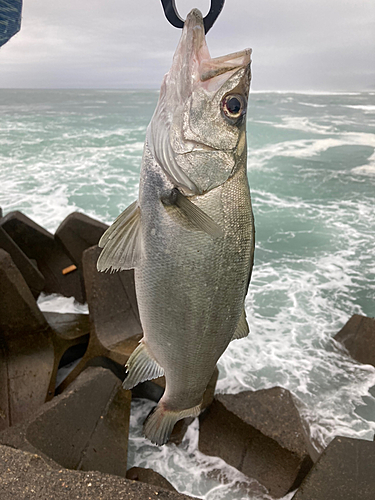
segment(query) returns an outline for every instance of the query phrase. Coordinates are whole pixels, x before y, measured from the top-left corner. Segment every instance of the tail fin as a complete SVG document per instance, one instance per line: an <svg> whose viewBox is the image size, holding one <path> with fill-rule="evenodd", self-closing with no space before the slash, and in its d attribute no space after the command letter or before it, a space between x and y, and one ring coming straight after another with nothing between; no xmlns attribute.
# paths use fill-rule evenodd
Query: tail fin
<svg viewBox="0 0 375 500"><path fill-rule="evenodd" d="M201 405L179 411L166 410L164 403L159 403L150 413L144 423L143 430L145 437L149 439L152 442L160 446L165 444L169 439L170 436L177 421L190 416L194 417L199 416Z"/></svg>

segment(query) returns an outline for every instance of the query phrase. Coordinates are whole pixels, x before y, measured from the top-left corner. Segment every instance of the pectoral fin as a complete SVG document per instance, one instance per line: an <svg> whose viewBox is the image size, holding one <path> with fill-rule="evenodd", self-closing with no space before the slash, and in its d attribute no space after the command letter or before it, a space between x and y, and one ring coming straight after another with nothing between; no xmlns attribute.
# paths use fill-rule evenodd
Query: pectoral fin
<svg viewBox="0 0 375 500"><path fill-rule="evenodd" d="M136 200L121 214L117 218L114 222L103 235L99 242L99 247L103 248L97 262L97 267L98 271L115 271L135 268L140 263L141 257L141 222L140 209Z"/></svg>
<svg viewBox="0 0 375 500"><path fill-rule="evenodd" d="M247 322L246 317L245 310L243 309L240 319L234 334L231 340L231 341L234 340L243 338L247 336L250 330Z"/></svg>
<svg viewBox="0 0 375 500"><path fill-rule="evenodd" d="M163 194L161 198L162 203L168 206L173 205L183 212L193 226L215 238L223 236L223 229L210 217L206 213L193 203L176 188L175 188Z"/></svg>

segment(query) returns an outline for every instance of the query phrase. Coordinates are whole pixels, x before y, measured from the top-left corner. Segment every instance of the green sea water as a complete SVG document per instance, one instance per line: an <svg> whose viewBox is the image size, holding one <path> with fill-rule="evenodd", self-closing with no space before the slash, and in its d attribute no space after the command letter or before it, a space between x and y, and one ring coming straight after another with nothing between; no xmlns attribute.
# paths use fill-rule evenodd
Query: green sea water
<svg viewBox="0 0 375 500"><path fill-rule="evenodd" d="M373 440L375 428L375 367L354 362L332 337L354 313L375 317L375 93L299 94L298 93L251 93L248 114L248 174L256 226L256 247L254 272L246 302L246 310L251 331L247 338L232 343L219 362L220 376L216 390L231 393L280 385L292 391L299 399L302 412L310 425L311 434L317 447L323 447L337 434ZM158 91L40 90L0 90L0 204L4 213L20 210L53 233L67 215L77 210L109 223L137 197L139 173L146 130L158 99ZM153 468L163 474L181 491L209 500L251 498L248 479L219 461L202 456L197 450L198 423L193 423L182 446L169 445L160 449L148 443L141 435L141 424L152 405L147 401L136 401L133 406L129 463ZM43 297L41 306L65 310L79 307L58 297ZM227 484L211 479L211 471L220 467Z"/></svg>

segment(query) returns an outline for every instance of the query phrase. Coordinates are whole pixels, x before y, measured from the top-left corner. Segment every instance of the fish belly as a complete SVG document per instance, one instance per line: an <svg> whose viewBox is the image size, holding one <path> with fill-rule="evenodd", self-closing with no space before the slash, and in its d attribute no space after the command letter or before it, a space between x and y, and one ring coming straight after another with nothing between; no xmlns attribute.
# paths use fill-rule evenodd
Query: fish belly
<svg viewBox="0 0 375 500"><path fill-rule="evenodd" d="M201 196L196 197L191 200L208 214L224 231L224 237L214 238L202 232L186 228L173 218L160 201L161 192L174 187L156 165L152 164L143 169L141 177L140 200L142 227L143 253L141 266L135 270L135 284L145 342L149 351L164 370L166 381L166 389L163 401L165 407L174 411L190 408L200 404L203 394L219 358L231 340L242 312L252 264L254 245L253 221L249 191L245 169L241 169L231 178L222 185Z"/></svg>

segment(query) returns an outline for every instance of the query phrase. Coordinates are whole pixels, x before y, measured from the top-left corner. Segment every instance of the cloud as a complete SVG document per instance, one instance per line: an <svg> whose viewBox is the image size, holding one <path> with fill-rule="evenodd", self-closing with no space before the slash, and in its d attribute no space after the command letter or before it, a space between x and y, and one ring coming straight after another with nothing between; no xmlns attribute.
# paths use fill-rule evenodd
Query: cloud
<svg viewBox="0 0 375 500"><path fill-rule="evenodd" d="M181 31L169 25L162 10L161 2L154 0L73 0L58 1L44 0L25 0L21 32L0 49L0 87L63 87L124 88L131 87L158 88L164 74L169 68ZM217 56L243 49L249 46L253 48L253 89L335 89L352 90L369 89L375 82L375 69L373 63L375 36L371 24L375 16L375 3L371 0L261 0L227 0L222 12L207 38L212 55ZM181 15L185 16L189 9L196 6L206 13L209 7L209 0L175 0Z"/></svg>

